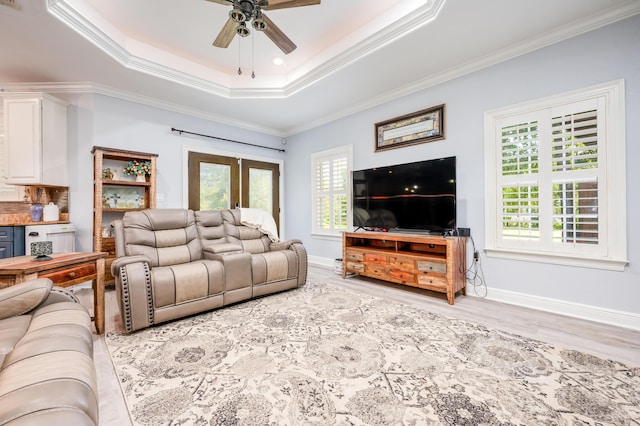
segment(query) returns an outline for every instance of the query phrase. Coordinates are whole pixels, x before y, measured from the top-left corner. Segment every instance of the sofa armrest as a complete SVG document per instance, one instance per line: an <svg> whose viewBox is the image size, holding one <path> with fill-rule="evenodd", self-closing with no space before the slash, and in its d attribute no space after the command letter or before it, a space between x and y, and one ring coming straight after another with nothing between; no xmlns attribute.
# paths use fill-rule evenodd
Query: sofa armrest
<svg viewBox="0 0 640 426"><path fill-rule="evenodd" d="M135 263L145 263L150 265L150 260L146 256L140 255L135 255L133 256L127 256L119 257L114 260L111 265L111 272L114 277L119 273L121 267L127 266L127 265Z"/></svg>
<svg viewBox="0 0 640 426"><path fill-rule="evenodd" d="M51 280L47 278L40 278L23 282L0 290L0 320L27 313L42 303L48 296L53 284Z"/></svg>
<svg viewBox="0 0 640 426"><path fill-rule="evenodd" d="M126 332L130 332L151 326L154 322L154 315L150 260L146 256L140 255L133 256L124 256L115 259L111 266L112 273L115 278L116 297L118 302L123 323Z"/></svg>
<svg viewBox="0 0 640 426"><path fill-rule="evenodd" d="M66 302L74 302L80 304L79 299L70 291L65 288L59 287L54 285L51 289L48 295L44 301L37 307L41 308L44 306L57 303Z"/></svg>
<svg viewBox="0 0 640 426"><path fill-rule="evenodd" d="M220 244L211 244L203 247L203 252L206 256L206 254L216 254L220 255L232 253L242 252L243 250L242 246L238 244L228 243L222 243Z"/></svg>
<svg viewBox="0 0 640 426"><path fill-rule="evenodd" d="M297 243L302 244L301 240L296 239L291 240L274 242L271 243L270 248L271 251L275 251L291 249L292 245Z"/></svg>

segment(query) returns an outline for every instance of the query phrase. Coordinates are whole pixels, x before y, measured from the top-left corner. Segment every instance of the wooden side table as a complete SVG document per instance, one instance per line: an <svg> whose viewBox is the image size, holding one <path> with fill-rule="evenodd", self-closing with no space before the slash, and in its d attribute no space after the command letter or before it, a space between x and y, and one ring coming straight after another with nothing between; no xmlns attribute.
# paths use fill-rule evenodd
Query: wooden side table
<svg viewBox="0 0 640 426"><path fill-rule="evenodd" d="M104 334L105 318L104 289L104 277L106 252L76 252L72 253L59 253L51 255L52 259L43 261L34 261L34 256L19 256L0 260L0 289L28 280L38 278L50 278L56 286L66 287L91 280L93 284L94 298L94 323L98 334Z"/></svg>

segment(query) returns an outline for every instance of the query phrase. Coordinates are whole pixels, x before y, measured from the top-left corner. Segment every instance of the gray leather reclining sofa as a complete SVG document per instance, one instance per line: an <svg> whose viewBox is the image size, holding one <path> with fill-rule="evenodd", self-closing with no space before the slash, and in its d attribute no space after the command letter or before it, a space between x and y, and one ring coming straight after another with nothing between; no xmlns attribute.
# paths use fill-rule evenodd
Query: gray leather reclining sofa
<svg viewBox="0 0 640 426"><path fill-rule="evenodd" d="M98 425L98 396L95 367L93 361L93 344L90 315L72 294L60 288L53 287L51 279L41 278L20 283L0 290L0 425L45 425L49 426L64 425Z"/></svg>
<svg viewBox="0 0 640 426"><path fill-rule="evenodd" d="M115 281L118 302L125 331L130 332L168 321L257 297L305 285L307 276L307 253L301 242L297 240L272 242L267 235L256 228L241 224L240 210L232 209L217 211L194 211L187 209L149 209L143 211L127 212L121 221L114 222L116 249L116 258L111 266Z"/></svg>

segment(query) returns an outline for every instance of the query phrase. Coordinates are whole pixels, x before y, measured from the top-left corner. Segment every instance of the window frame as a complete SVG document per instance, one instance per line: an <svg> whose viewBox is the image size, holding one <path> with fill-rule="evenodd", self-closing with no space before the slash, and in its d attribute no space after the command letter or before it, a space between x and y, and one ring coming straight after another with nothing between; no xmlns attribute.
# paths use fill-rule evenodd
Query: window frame
<svg viewBox="0 0 640 426"><path fill-rule="evenodd" d="M353 144L343 146L313 153L311 155L311 167L312 209L311 213L312 227L312 235L324 237L341 237L342 233L352 229L352 209L351 184L353 165ZM316 173L318 164L323 161L330 161L346 157L347 176L345 184L346 186L344 193L347 199L346 211L347 217L347 224L345 228L335 228L333 222L333 218L330 219L331 226L328 228L321 228L317 226L318 208L318 199L320 195L320 191L317 186ZM332 188L329 192L330 198L335 193ZM333 212L333 204L329 209ZM331 176L331 182L333 182L333 173Z"/></svg>
<svg viewBox="0 0 640 426"><path fill-rule="evenodd" d="M627 255L626 196L626 144L625 125L624 80L621 79L573 91L488 111L484 113L485 195L485 253L490 257L622 271L628 263ZM550 120L538 123L539 132L550 131L552 110L563 109L565 105L577 104L583 102L601 102L603 116L597 118L603 120L602 138L598 137L598 165L600 169L598 179L598 222L601 239L596 249L591 250L581 247L569 251L566 246L544 242L537 244L516 239L505 239L501 237L502 170L500 139L503 124L527 121L534 117ZM549 188L542 195L542 180L540 190L540 209L547 207L539 216L548 225L553 215L553 209L548 208L554 202ZM540 145L539 162L551 161L550 147ZM541 177L550 181L554 173L550 172Z"/></svg>

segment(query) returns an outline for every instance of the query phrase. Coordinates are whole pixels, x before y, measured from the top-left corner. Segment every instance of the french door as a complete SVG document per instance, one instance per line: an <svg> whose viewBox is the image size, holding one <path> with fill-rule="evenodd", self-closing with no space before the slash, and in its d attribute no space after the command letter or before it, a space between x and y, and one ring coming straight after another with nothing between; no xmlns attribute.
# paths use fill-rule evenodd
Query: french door
<svg viewBox="0 0 640 426"><path fill-rule="evenodd" d="M257 208L270 212L279 228L279 180L280 172L278 163L272 163L194 152L189 152L188 165L188 174L189 208L195 210L218 210L239 207Z"/></svg>

